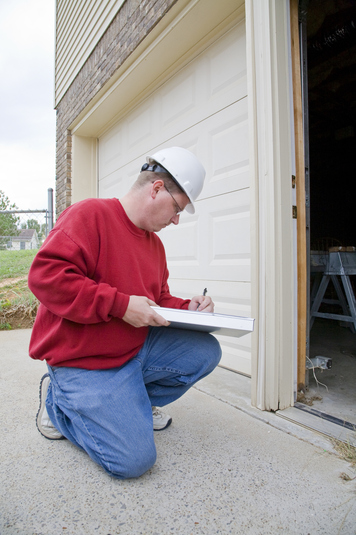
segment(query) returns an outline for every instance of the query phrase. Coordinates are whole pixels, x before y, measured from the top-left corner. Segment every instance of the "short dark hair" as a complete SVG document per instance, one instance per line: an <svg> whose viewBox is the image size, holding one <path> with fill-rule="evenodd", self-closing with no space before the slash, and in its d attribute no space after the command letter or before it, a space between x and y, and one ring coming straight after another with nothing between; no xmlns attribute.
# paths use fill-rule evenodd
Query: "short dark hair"
<svg viewBox="0 0 356 535"><path fill-rule="evenodd" d="M141 171L133 186L133 187L140 188L144 186L148 183L152 183L158 179L162 180L166 189L172 193L185 193L183 190L169 173L168 170L166 173L160 172L148 171L144 170L146 171ZM153 160L149 159L149 166L156 164L158 163Z"/></svg>

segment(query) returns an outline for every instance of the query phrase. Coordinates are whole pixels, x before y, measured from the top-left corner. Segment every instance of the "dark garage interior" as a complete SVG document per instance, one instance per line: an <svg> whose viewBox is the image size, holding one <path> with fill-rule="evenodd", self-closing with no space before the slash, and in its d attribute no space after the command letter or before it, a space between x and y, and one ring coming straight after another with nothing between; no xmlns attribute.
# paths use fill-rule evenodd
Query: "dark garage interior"
<svg viewBox="0 0 356 535"><path fill-rule="evenodd" d="M323 251L327 254L330 247L338 247L340 251L356 251L355 221L356 139L356 3L352 0L311 0L299 3L304 26L306 45L306 67L308 90L304 100L307 112L307 123L306 168L307 240L310 251ZM310 330L309 357L322 356L332 360L331 369L311 369L308 373L309 388L303 401L318 411L331 415L337 419L356 425L356 333L352 323L333 319L316 317ZM321 302L320 311L336 314L343 313L338 303L329 303L337 297L331 280L325 293L325 301ZM349 274L354 300L356 275ZM311 268L309 283L312 290L315 279ZM356 253L351 253L350 258L353 263Z"/></svg>

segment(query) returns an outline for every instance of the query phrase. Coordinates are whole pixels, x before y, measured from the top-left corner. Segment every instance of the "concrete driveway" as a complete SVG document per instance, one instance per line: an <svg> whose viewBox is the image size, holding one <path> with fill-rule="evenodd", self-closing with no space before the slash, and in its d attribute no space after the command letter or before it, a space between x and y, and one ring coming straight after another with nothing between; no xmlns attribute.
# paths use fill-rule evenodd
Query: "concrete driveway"
<svg viewBox="0 0 356 535"><path fill-rule="evenodd" d="M46 370L45 364L32 361L27 355L30 330L0 332L1 433L0 438L0 534L5 535L88 535L141 534L146 535L281 534L312 535L316 534L349 535L356 533L356 479L345 481L344 477L355 478L356 474L349 464L336 456L328 439L285 422L281 418L249 408L248 398L242 391L248 387L248 379L219 368L183 398L165 409L173 416L173 424L167 430L155 434L158 456L157 464L140 479L121 481L110 478L83 453L66 441L48 441L40 435L35 426L35 416L38 406L38 389L40 378Z"/></svg>

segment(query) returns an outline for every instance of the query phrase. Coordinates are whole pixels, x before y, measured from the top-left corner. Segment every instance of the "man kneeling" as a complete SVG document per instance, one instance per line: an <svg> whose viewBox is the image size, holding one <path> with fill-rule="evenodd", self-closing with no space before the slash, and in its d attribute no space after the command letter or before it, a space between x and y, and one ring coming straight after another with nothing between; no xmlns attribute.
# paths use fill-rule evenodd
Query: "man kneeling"
<svg viewBox="0 0 356 535"><path fill-rule="evenodd" d="M158 408L175 401L198 381L213 371L221 358L221 349L216 339L208 333L170 328L168 322L152 309L152 305L164 307L213 312L214 305L210 297L201 295L186 300L170 295L168 283L168 271L164 247L156 232L171 224L178 225L181 211L194 212L194 202L202 190L205 174L204 168L194 155L185 149L173 147L159 151L148 158L132 188L120 199L89 199L72 205L63 212L34 260L29 273L29 287L40 303L30 343L30 357L47 361L48 372L42 379L40 387L40 406L36 420L39 431L49 439L66 438L83 450L112 476L119 478L139 477L151 467L156 459L153 431L167 428L173 420Z"/></svg>

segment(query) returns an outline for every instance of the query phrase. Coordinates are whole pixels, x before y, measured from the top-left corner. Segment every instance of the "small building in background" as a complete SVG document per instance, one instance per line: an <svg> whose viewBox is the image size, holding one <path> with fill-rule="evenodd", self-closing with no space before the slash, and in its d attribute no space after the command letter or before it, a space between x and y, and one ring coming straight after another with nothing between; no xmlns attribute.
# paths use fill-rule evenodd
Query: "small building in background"
<svg viewBox="0 0 356 535"><path fill-rule="evenodd" d="M39 241L36 229L21 229L21 230L18 236L12 236L8 238L7 245L7 250L24 250L39 249Z"/></svg>

